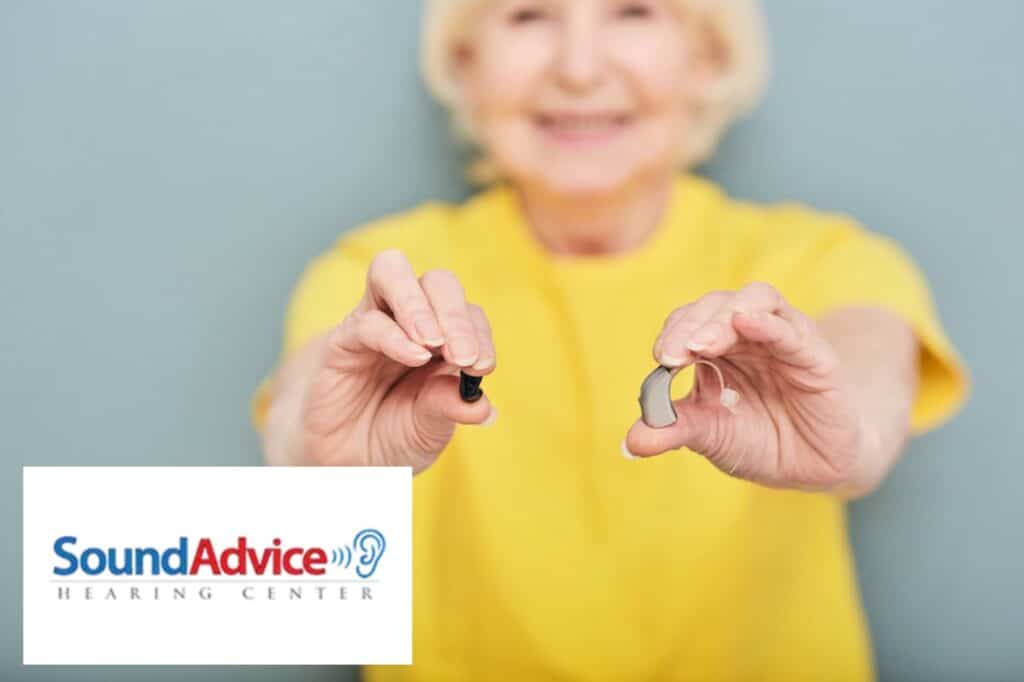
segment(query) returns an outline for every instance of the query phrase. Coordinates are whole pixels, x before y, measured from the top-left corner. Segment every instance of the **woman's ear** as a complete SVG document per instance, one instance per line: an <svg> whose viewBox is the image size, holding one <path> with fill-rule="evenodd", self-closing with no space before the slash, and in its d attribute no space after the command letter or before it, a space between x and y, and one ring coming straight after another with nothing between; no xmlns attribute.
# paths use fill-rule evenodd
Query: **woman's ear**
<svg viewBox="0 0 1024 682"><path fill-rule="evenodd" d="M450 59L450 66L454 82L456 86L460 91L464 91L470 70L473 66L474 58L472 47L466 41L460 41L452 47Z"/></svg>
<svg viewBox="0 0 1024 682"><path fill-rule="evenodd" d="M449 58L449 65L452 87L450 106L454 117L455 127L459 135L470 141L476 140L473 102L476 88L473 71L476 65L475 54L470 43L463 40L454 44L451 50Z"/></svg>
<svg viewBox="0 0 1024 682"><path fill-rule="evenodd" d="M726 74L728 67L728 54L720 35L706 22L701 22L694 27L693 43L694 47L693 56L694 61L692 72L695 92L702 98L707 97L714 90L715 86Z"/></svg>

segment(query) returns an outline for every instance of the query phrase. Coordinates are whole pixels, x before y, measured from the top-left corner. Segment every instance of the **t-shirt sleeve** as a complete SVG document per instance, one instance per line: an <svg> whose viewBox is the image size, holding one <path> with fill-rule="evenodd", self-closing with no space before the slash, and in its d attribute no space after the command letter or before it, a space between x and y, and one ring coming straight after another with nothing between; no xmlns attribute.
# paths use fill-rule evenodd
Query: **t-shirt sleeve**
<svg viewBox="0 0 1024 682"><path fill-rule="evenodd" d="M308 263L291 294L284 319L282 348L278 364L314 337L340 323L359 301L364 291L368 263L340 240L329 250ZM270 401L273 372L262 379L250 400L250 414L253 427L258 431L262 431Z"/></svg>
<svg viewBox="0 0 1024 682"><path fill-rule="evenodd" d="M813 245L803 251L792 289L802 311L814 317L845 306L872 305L887 309L902 317L914 331L920 344L919 363L919 388L911 413L911 430L916 435L936 427L954 415L966 400L971 385L968 370L942 327L927 281L908 253L893 239L864 229L852 221L838 219L809 241Z"/></svg>

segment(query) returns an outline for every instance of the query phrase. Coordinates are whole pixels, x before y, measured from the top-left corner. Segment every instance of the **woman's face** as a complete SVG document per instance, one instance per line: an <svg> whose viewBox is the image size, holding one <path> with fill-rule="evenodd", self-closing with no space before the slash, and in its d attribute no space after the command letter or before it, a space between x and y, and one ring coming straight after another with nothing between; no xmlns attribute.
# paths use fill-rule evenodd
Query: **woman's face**
<svg viewBox="0 0 1024 682"><path fill-rule="evenodd" d="M491 0L479 11L466 42L456 53L461 89L479 139L505 176L563 195L606 193L647 174L671 172L679 163L689 127L692 102L708 84L712 63L699 30L689 23L670 0Z"/></svg>

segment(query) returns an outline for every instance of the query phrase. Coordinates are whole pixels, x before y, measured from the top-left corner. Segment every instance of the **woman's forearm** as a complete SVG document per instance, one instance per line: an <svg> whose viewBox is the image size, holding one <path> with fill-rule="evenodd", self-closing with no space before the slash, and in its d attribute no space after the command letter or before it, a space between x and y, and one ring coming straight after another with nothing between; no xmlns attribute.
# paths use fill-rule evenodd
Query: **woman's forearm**
<svg viewBox="0 0 1024 682"><path fill-rule="evenodd" d="M261 433L265 462L270 465L294 465L303 463L302 410L307 389L321 359L327 335L325 333L312 340L284 362L272 379L271 398L265 425Z"/></svg>
<svg viewBox="0 0 1024 682"><path fill-rule="evenodd" d="M849 307L831 313L818 320L819 327L838 353L845 384L849 390L862 425L860 456L849 479L832 491L835 495L848 500L865 496L876 489L885 478L905 448L910 432L910 414L918 384L918 345L915 335L907 323L895 314L884 309L871 307Z"/></svg>

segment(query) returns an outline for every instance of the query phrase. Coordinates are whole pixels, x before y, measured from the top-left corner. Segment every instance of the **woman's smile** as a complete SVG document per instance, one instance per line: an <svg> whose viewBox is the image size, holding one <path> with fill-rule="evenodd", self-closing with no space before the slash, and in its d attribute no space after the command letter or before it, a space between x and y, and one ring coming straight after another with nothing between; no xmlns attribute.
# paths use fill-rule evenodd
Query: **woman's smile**
<svg viewBox="0 0 1024 682"><path fill-rule="evenodd" d="M537 114L533 119L534 125L543 135L546 140L562 146L580 147L606 144L618 138L633 122L633 118L630 114L611 111L578 112L570 111L552 111Z"/></svg>

